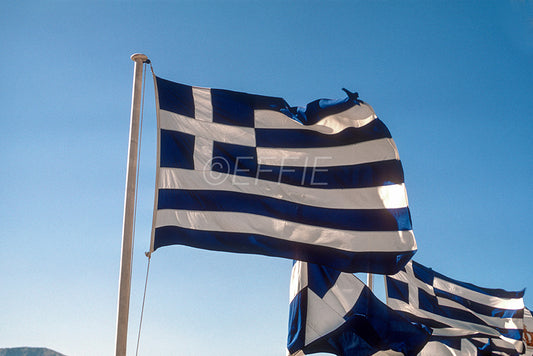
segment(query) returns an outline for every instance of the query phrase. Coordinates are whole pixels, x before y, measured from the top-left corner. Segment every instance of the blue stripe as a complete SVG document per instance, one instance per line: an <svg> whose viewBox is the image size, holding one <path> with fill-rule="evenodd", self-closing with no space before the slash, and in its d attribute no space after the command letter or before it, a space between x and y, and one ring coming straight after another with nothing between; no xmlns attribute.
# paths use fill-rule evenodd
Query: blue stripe
<svg viewBox="0 0 533 356"><path fill-rule="evenodd" d="M160 154L160 166L165 167L189 169L194 169L194 155L195 137L185 133L162 129L160 132L160 143L161 147Z"/></svg>
<svg viewBox="0 0 533 356"><path fill-rule="evenodd" d="M375 119L371 123L359 128L349 127L335 134L326 134L307 129L255 129L257 147L276 148L320 148L341 146L385 138L391 138L391 134L385 125L379 119Z"/></svg>
<svg viewBox="0 0 533 356"><path fill-rule="evenodd" d="M213 122L229 125L248 127L254 127L254 110L272 110L276 112L280 112L288 107L287 103L281 98L271 97L244 93L218 89L211 89L211 97L213 112ZM287 120L292 120L288 116Z"/></svg>
<svg viewBox="0 0 533 356"><path fill-rule="evenodd" d="M213 143L213 159L211 167L213 171L280 183L298 186L328 189L373 187L378 186L404 183L404 175L402 165L399 160L390 160L345 166L313 167L311 163L309 167L277 166L258 164L256 149L251 147L218 142Z"/></svg>
<svg viewBox="0 0 533 356"><path fill-rule="evenodd" d="M436 296L441 297L452 300L466 307L476 313L484 315L493 317L506 318L523 318L523 309L506 309L496 308L488 305L482 304L472 300L467 299L458 295L453 294L436 288L434 288L434 292Z"/></svg>
<svg viewBox="0 0 533 356"><path fill-rule="evenodd" d="M259 172L255 172L258 179L305 187L311 187L325 189L344 189L355 188L376 187L385 185L400 184L404 183L404 176L401 162L397 160L389 160L348 166L314 167L312 166L306 167L299 167L287 166L283 167L267 165L262 165L258 166Z"/></svg>
<svg viewBox="0 0 533 356"><path fill-rule="evenodd" d="M257 153L255 147L244 146L240 145L218 142L213 142L213 158L211 168L211 170L224 173L256 178L257 172L257 168L258 164L257 159Z"/></svg>
<svg viewBox="0 0 533 356"><path fill-rule="evenodd" d="M199 190L158 189L158 209L170 209L212 211L221 211L247 213L269 217L309 225L335 229L359 231L400 231L411 230L411 222L408 208L390 209L332 209L309 206L264 196L235 192L221 191Z"/></svg>
<svg viewBox="0 0 533 356"><path fill-rule="evenodd" d="M213 113L213 122L228 125L235 125L247 127L254 127L254 109L250 100L250 95L243 93L212 89L211 94L211 98Z"/></svg>
<svg viewBox="0 0 533 356"><path fill-rule="evenodd" d="M195 117L194 101L192 93L192 87L185 85L176 83L157 77L156 78L157 86L160 110L164 110L169 111L192 118Z"/></svg>
<svg viewBox="0 0 533 356"><path fill-rule="evenodd" d="M292 300L289 307L289 323L287 343L287 349L292 353L293 353L303 348L305 343L305 333L307 318L307 307L308 293L307 288L303 288Z"/></svg>
<svg viewBox="0 0 533 356"><path fill-rule="evenodd" d="M341 189L375 187L404 183L404 177L401 162L396 160L391 160L348 166L316 167L275 166L259 164L255 167L256 161L254 156L242 156L239 160L239 170L235 170L236 164L232 161L217 155L213 162L220 163L212 166L212 170L224 173L235 174L241 176L296 186L326 189Z"/></svg>
<svg viewBox="0 0 533 356"><path fill-rule="evenodd" d="M411 259L416 251L392 252L351 252L331 247L325 247L278 239L263 235L228 232L217 232L187 229L176 226L163 226L155 229L154 244L154 250L164 246L176 244L211 250L241 253L249 253L307 261L318 264L326 264L341 271L352 272L356 271L383 274L394 274Z"/></svg>

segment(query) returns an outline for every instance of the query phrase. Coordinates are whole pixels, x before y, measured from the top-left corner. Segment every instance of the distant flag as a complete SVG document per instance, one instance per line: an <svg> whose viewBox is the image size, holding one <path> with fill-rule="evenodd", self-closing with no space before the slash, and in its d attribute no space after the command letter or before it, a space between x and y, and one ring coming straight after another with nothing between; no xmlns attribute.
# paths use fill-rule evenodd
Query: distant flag
<svg viewBox="0 0 533 356"><path fill-rule="evenodd" d="M433 329L433 335L425 348L421 352L421 356L440 355L516 355L524 352L522 338L524 305L523 300L524 291L511 292L500 289L488 289L452 279L436 272L414 261L410 261L401 271L394 275L386 277L387 295L387 304L410 320L423 323Z"/></svg>
<svg viewBox="0 0 533 356"><path fill-rule="evenodd" d="M343 273L323 266L297 261L293 266L291 281L288 346L288 355L297 356L321 352L332 353L338 355L362 356L371 355L381 350L393 350L408 355L416 355L429 338L431 331L424 326L410 322L388 307L375 296L367 286L351 273Z"/></svg>
<svg viewBox="0 0 533 356"><path fill-rule="evenodd" d="M326 265L345 271L369 271L377 273L395 273L416 253L416 243L412 230L402 167L396 147L387 128L377 117L369 105L357 99L357 94L348 92L348 97L341 100L317 100L303 108L291 107L281 98L254 95L231 91L187 86L156 77L159 141L156 196L151 251L167 245L178 244L213 250L257 254L303 260Z"/></svg>
<svg viewBox="0 0 533 356"><path fill-rule="evenodd" d="M526 348L525 356L533 356L533 319L531 311L527 308L524 308L524 329L523 338Z"/></svg>

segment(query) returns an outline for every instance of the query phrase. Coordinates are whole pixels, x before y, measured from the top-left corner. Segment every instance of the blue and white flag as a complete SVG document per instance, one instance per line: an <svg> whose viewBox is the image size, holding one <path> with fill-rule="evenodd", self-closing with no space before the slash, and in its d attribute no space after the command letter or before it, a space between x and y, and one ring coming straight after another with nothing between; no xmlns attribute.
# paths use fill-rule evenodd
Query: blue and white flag
<svg viewBox="0 0 533 356"><path fill-rule="evenodd" d="M377 273L394 273L410 259L416 250L402 168L396 147L386 126L378 119L370 106L357 99L357 94L347 92L349 97L341 100L317 100L303 108L291 107L282 99L223 90L194 87L175 83L156 77L159 143L156 197L151 252L165 245L179 244L212 250L258 254L303 260L326 265L345 271L371 271Z"/></svg>
<svg viewBox="0 0 533 356"><path fill-rule="evenodd" d="M438 355L475 355L482 354L505 355L515 355L525 352L522 340L524 306L523 299L524 291L512 292L499 289L488 289L452 279L436 272L414 261L410 261L401 271L394 275L386 277L387 295L387 304L410 320L423 323L433 329L433 334L427 346L422 350L421 356Z"/></svg>
<svg viewBox="0 0 533 356"><path fill-rule="evenodd" d="M381 350L392 350L408 355L416 355L431 335L431 331L423 325L412 323L388 307L375 296L369 288L354 275L350 273L343 273L323 266L297 261L293 266L290 291L290 307L288 345L288 354L293 356L324 352L340 355L362 356L371 355Z"/></svg>

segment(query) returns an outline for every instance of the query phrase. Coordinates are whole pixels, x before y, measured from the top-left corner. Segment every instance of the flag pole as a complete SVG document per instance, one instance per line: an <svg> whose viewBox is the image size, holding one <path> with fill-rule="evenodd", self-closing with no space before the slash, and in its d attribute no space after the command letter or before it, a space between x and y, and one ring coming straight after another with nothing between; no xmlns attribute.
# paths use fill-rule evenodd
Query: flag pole
<svg viewBox="0 0 533 356"><path fill-rule="evenodd" d="M367 276L367 285L372 292L373 292L373 275L372 273L368 273Z"/></svg>
<svg viewBox="0 0 533 356"><path fill-rule="evenodd" d="M122 246L117 317L116 344L116 356L126 356L129 308L131 284L131 273L133 245L135 194L139 132L139 122L141 106L143 69L143 65L148 59L145 54L132 54L131 59L135 62L133 84L130 124L130 133L129 140L128 161L126 177L126 184L123 223Z"/></svg>

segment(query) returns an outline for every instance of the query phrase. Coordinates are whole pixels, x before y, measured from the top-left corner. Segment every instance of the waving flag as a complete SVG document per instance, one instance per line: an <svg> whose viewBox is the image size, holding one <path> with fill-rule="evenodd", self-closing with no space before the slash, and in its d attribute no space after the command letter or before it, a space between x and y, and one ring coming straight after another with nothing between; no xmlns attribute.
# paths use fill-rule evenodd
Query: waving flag
<svg viewBox="0 0 533 356"><path fill-rule="evenodd" d="M347 98L340 100L318 100L302 108L290 107L283 99L222 90L193 87L175 83L156 77L158 108L159 143L156 198L151 251L167 245L178 244L213 250L258 254L303 260L326 265L345 271L372 271L378 273L394 273L406 263L416 251L416 244L412 229L402 168L395 145L387 128L377 117L370 106L357 99L357 94L349 93Z"/></svg>
<svg viewBox="0 0 533 356"><path fill-rule="evenodd" d="M522 338L524 305L523 300L524 291L512 292L499 289L483 288L446 277L411 260L401 271L394 275L386 277L387 293L387 304L410 320L423 323L433 329L433 334L427 347L423 349L421 355L426 356L438 354L449 355L476 355L480 352L497 355L516 355L524 352Z"/></svg>
<svg viewBox="0 0 533 356"><path fill-rule="evenodd" d="M322 352L327 352L342 355L364 356L373 354L381 350L392 350L408 355L415 355L425 344L431 333L426 327L408 321L381 302L364 283L351 273L343 273L323 266L297 261L293 266L291 281L291 295L288 344L288 354L292 356Z"/></svg>

